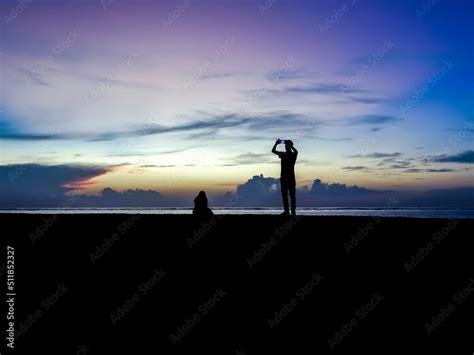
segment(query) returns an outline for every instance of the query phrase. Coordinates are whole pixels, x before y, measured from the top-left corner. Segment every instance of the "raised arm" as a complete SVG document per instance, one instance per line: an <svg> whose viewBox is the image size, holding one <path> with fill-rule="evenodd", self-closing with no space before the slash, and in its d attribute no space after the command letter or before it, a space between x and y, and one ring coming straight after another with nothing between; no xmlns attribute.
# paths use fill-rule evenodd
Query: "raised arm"
<svg viewBox="0 0 474 355"><path fill-rule="evenodd" d="M279 153L276 149L277 145L280 143L280 139L277 139L272 149L272 153L273 153L277 155L279 155Z"/></svg>

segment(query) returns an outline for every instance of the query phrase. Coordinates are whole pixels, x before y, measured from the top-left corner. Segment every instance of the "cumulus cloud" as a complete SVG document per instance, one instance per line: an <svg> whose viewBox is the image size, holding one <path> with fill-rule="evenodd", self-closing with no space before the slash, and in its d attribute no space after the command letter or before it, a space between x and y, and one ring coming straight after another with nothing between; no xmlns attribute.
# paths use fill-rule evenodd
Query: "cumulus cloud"
<svg viewBox="0 0 474 355"><path fill-rule="evenodd" d="M80 166L64 165L48 166L30 164L26 165L0 165L0 208L79 207L149 207L192 206L193 196L184 196L172 199L166 197L157 191L136 189L134 190L116 191L110 188L105 188L96 196L81 194L74 195L72 204L64 204L72 198L67 193L90 183L94 178L110 171L114 167ZM474 188L470 187L454 189L434 190L419 193L406 191L389 191L377 190L337 183L326 183L316 178L312 184L297 189L297 206L302 207L386 207L394 197L400 201L399 207L474 207ZM244 183L237 186L236 190L210 199L211 206L242 207L281 207L280 179L256 174Z"/></svg>
<svg viewBox="0 0 474 355"><path fill-rule="evenodd" d="M127 190L120 192L114 190L110 188L104 188L98 196L80 195L75 196L76 198L75 206L80 207L162 207L167 205L167 202L163 195L157 191L136 189L132 190Z"/></svg>
<svg viewBox="0 0 474 355"><path fill-rule="evenodd" d="M47 166L36 164L27 164L23 165L6 165L0 166L0 208L42 207L153 207L169 205L170 201L166 200L163 195L156 191L135 189L119 192L109 188L103 189L98 196L75 194L73 200L67 193L84 187L91 183L93 179L110 171L115 167L64 165ZM73 201L72 205L67 201Z"/></svg>
<svg viewBox="0 0 474 355"><path fill-rule="evenodd" d="M320 179L316 179L311 186L300 188L297 191L298 206L311 207L334 206L342 207L347 206L363 206L367 205L372 206L382 206L387 205L390 192L386 191L379 191L367 189L356 186L349 186L337 183L331 184L323 183ZM281 199L280 182L278 178L266 177L262 175L256 175L243 184L238 186L235 192L227 194L226 198L235 201L235 206L276 207L281 206Z"/></svg>
<svg viewBox="0 0 474 355"><path fill-rule="evenodd" d="M54 206L60 204L66 197L66 193L86 185L94 178L107 173L114 167L85 166L79 165L53 165L49 166L36 164L27 164L21 165L18 164L14 165L4 165L0 166L0 183L1 207L47 206Z"/></svg>
<svg viewBox="0 0 474 355"><path fill-rule="evenodd" d="M279 179L270 177L264 177L262 174L258 176L254 176L245 183L237 186L234 196L233 196L236 202L236 206L254 206L258 207L275 206L280 202L280 183ZM229 198L232 197L230 193L225 197Z"/></svg>
<svg viewBox="0 0 474 355"><path fill-rule="evenodd" d="M382 207L393 206L392 201L398 200L398 207L474 207L474 187L450 189L431 190L422 192L377 190L337 183L326 183L316 178L311 185L297 189L297 206L302 207ZM238 186L235 192L229 192L221 199L213 199L214 206L224 206L226 201L232 201L231 207L281 207L281 196L279 179L260 175L256 175L243 184Z"/></svg>

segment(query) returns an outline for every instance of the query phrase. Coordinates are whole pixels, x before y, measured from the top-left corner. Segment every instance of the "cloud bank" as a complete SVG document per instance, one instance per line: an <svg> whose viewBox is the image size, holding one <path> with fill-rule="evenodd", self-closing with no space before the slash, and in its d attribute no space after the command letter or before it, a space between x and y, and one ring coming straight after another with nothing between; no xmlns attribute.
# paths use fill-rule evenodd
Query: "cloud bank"
<svg viewBox="0 0 474 355"><path fill-rule="evenodd" d="M168 198L160 192L152 190L132 189L121 191L105 188L97 195L91 195L76 193L93 182L93 179L111 171L113 167L82 166L68 165L44 166L36 163L26 165L8 165L0 166L0 208L34 208L47 207L51 208L72 207L174 207L183 206L192 207L194 195L177 198ZM377 190L337 183L326 183L316 178L311 185L297 188L297 206L302 207L385 207L390 205L390 201L394 198L400 201L399 207L474 207L474 187L432 190L417 193L413 192ZM281 207L280 182L278 178L255 175L244 183L237 186L234 191L210 198L211 207Z"/></svg>

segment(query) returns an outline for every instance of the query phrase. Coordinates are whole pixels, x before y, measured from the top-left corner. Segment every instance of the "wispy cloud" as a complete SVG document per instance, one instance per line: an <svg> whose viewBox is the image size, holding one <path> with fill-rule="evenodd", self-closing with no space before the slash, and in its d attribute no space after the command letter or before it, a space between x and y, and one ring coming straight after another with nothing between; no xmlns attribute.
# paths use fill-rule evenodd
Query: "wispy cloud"
<svg viewBox="0 0 474 355"><path fill-rule="evenodd" d="M249 152L247 153L240 154L230 158L225 159L226 163L222 164L222 166L232 166L251 165L256 164L269 163L271 162L269 156L269 154L258 154Z"/></svg>
<svg viewBox="0 0 474 355"><path fill-rule="evenodd" d="M93 141L104 141L113 140L130 137L154 135L157 134L187 132L199 130L219 129L224 128L239 126L250 123L251 119L248 117L239 117L236 115L231 114L215 118L213 118L206 120L193 121L188 123L174 126L168 126L156 124L147 124L142 127L139 127L135 130L119 132L116 132L101 134L89 140Z"/></svg>
<svg viewBox="0 0 474 355"><path fill-rule="evenodd" d="M349 155L349 157L354 158L372 158L376 159L387 158L392 158L399 157L403 154L399 152L390 153L376 152L373 153Z"/></svg>
<svg viewBox="0 0 474 355"><path fill-rule="evenodd" d="M437 157L433 157L430 161L442 163L457 163L474 164L474 151L465 151L458 154L450 155L444 155Z"/></svg>
<svg viewBox="0 0 474 355"><path fill-rule="evenodd" d="M21 132L11 129L3 129L0 124L0 139L21 140L44 140L48 139L59 140L82 140L90 142L103 142L129 138L171 133L187 133L189 139L201 138L205 135L215 135L218 130L233 128L243 128L250 132L266 131L267 132L283 131L288 132L298 131L299 127L305 127L306 132L307 131L322 124L320 120L289 112L280 111L276 112L272 112L249 115L240 115L235 113L220 115L214 115L208 114L210 118L204 119L193 119L186 123L173 126L150 123L132 126L129 130L99 133L61 134L42 134L31 132ZM336 138L333 140L347 140L343 138ZM332 140L331 138L320 137L320 139L325 139ZM312 125L307 125L310 120Z"/></svg>
<svg viewBox="0 0 474 355"><path fill-rule="evenodd" d="M405 172L410 173L441 173L454 172L457 170L453 169L443 168L439 169L429 168L408 168L410 169L406 169Z"/></svg>
<svg viewBox="0 0 474 355"><path fill-rule="evenodd" d="M359 103L370 104L381 104L387 102L388 100L387 98L379 97L372 97L368 96L364 97L358 96L347 96L347 100L348 99L353 102Z"/></svg>
<svg viewBox="0 0 474 355"><path fill-rule="evenodd" d="M0 122L0 140L9 140L32 141L43 140L64 139L61 135L54 133L41 133L23 132L12 122L2 119Z"/></svg>
<svg viewBox="0 0 474 355"><path fill-rule="evenodd" d="M170 133L187 133L200 131L206 132L229 128L235 128L240 127L245 128L250 131L256 131L264 129L268 131L281 130L286 128L286 130L307 124L307 118L301 115L295 114L288 112L272 112L264 114L257 114L250 116L244 116L236 114L229 114L216 116L203 120L196 120L176 126L167 126L155 124L149 124L134 130L119 132L112 132L98 135L90 139L90 141L106 141L124 138L142 136Z"/></svg>
<svg viewBox="0 0 474 355"><path fill-rule="evenodd" d="M412 168L413 166L413 164L411 162L407 161L398 161L388 166L391 169L403 169ZM385 161L380 163L380 166L386 166L387 162L386 163Z"/></svg>
<svg viewBox="0 0 474 355"><path fill-rule="evenodd" d="M364 115L350 121L354 125L384 125L393 124L402 121L403 119L395 116L383 115Z"/></svg>
<svg viewBox="0 0 474 355"><path fill-rule="evenodd" d="M316 140L327 141L340 142L351 141L355 139L356 138L350 137L342 137L338 138L334 137L328 137L317 135L312 135L312 139L313 138Z"/></svg>
<svg viewBox="0 0 474 355"><path fill-rule="evenodd" d="M26 133L4 132L0 132L0 140L26 140L24 141L48 140L65 139L65 137L60 135L52 134L42 134Z"/></svg>
<svg viewBox="0 0 474 355"><path fill-rule="evenodd" d="M218 79L224 78L227 78L232 77L237 75L233 74L226 72L228 73L222 73L208 74L204 74L200 77L202 81L203 80Z"/></svg>
<svg viewBox="0 0 474 355"><path fill-rule="evenodd" d="M298 86L284 87L282 91L286 93L302 93L309 94L313 93L320 94L334 94L343 95L340 84L315 83L307 86ZM362 92L358 89L354 88L347 91L346 89L345 93L355 93Z"/></svg>
<svg viewBox="0 0 474 355"><path fill-rule="evenodd" d="M141 168L169 168L176 167L176 165L174 164L165 164L161 165L157 164L143 164L145 165L140 165Z"/></svg>
<svg viewBox="0 0 474 355"><path fill-rule="evenodd" d="M97 83L106 83L113 86L118 86L126 88L144 89L155 90L161 90L161 88L155 85L147 83L142 82L138 82L130 80L124 80L120 79L116 74L115 78L113 75L109 77L94 74L90 74L86 72L80 72L63 70L61 69L49 68L46 70L53 72L66 76L72 77Z"/></svg>
<svg viewBox="0 0 474 355"><path fill-rule="evenodd" d="M368 168L364 166L346 166L342 167L343 170L350 171L357 171L368 170Z"/></svg>
<svg viewBox="0 0 474 355"><path fill-rule="evenodd" d="M291 69L287 68L286 70L280 71L279 71L277 76L271 74L275 73L273 72L272 72L267 75L267 79L271 81L289 80L298 79L309 79L314 78L320 76L320 74L315 71L308 68L303 68Z"/></svg>

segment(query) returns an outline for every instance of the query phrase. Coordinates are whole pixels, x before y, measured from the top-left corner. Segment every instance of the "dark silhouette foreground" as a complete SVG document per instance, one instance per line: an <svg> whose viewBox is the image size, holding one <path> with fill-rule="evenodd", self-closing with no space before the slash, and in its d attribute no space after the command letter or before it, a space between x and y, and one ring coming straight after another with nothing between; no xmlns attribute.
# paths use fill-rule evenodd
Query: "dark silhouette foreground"
<svg viewBox="0 0 474 355"><path fill-rule="evenodd" d="M194 204L195 204L193 211L193 215L198 218L201 219L206 219L211 217L214 215L211 209L208 208L208 200L205 192L201 190L194 200Z"/></svg>
<svg viewBox="0 0 474 355"><path fill-rule="evenodd" d="M0 214L0 222L5 231L16 231L2 236L5 258L0 264L6 266L6 245L14 246L18 257L14 272L19 276L15 314L18 318L19 337L12 354L75 354L81 344L92 350L86 355L115 353L136 354L164 353L234 354L241 350L249 355L276 353L292 354L321 353L340 353L385 354L388 345L398 353L405 353L408 348L435 355L436 349L454 347L472 351L472 292L472 238L474 220L449 220L397 218L296 216L285 220L272 215L243 216L227 215L214 224L195 225L192 215L65 214L33 244L31 239L32 231L56 215L32 214ZM109 236L118 228L129 227L118 241ZM461 304L454 303L453 297L464 291ZM368 226L373 226L363 240L357 238ZM422 260L420 248L429 249L429 254ZM444 316L450 302L456 307ZM432 237L440 238L446 236L438 245ZM63 283L66 291L57 290ZM37 317L37 308L43 313Z"/></svg>

